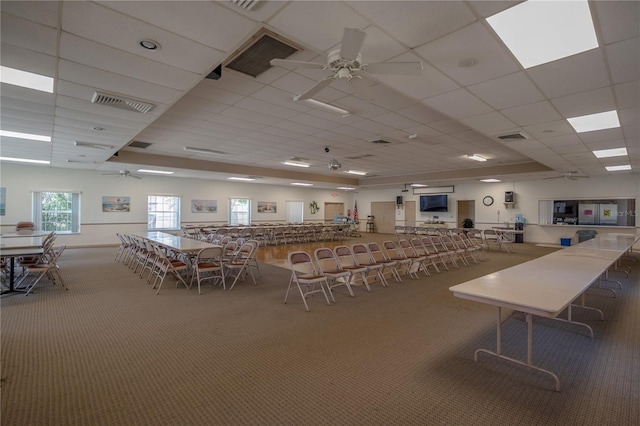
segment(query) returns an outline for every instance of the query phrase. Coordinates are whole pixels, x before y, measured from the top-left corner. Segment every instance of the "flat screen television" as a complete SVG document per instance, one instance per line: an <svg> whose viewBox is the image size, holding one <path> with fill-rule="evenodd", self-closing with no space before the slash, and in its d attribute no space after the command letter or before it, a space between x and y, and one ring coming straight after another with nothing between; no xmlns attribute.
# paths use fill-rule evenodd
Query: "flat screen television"
<svg viewBox="0 0 640 426"><path fill-rule="evenodd" d="M420 212L448 212L448 197L445 193L445 195L420 195Z"/></svg>

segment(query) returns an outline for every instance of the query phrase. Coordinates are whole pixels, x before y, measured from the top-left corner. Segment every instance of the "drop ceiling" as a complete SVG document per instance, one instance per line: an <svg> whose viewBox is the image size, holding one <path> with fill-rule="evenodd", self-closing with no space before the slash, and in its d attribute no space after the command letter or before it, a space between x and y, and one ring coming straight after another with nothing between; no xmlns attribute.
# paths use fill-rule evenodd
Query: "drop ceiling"
<svg viewBox="0 0 640 426"><path fill-rule="evenodd" d="M609 175L604 166L631 163L633 175L640 172L640 2L590 1L599 48L524 70L484 19L520 2L402 1L257 1L249 11L230 1L111 1L97 2L59 1L53 2L1 1L1 65L55 78L54 94L1 84L1 129L50 135L52 143L2 137L1 156L50 160L53 167L110 171L143 167L176 171L173 176L223 180L231 176L259 176L257 183L284 184L300 180L325 189L338 186L379 187L409 182L434 183L470 181L490 177L508 180L539 179L571 170L587 176ZM421 61L424 69L420 76L375 76L373 100L360 99L346 82L336 81L313 97L350 111L346 117L292 99L328 75L320 69L271 67L255 78L224 67L236 51L264 29L302 48L287 59L325 63L327 53L340 45L344 27L362 29L367 35L361 53L364 62ZM576 134L565 118L617 109L621 128ZM146 114L90 102L96 91L154 105ZM590 151L626 147L628 154L623 158L596 158ZM312 166L303 170L281 164L289 158L303 158ZM139 45L142 40L155 40L160 49L146 50ZM334 157L344 165L338 171L329 170L328 164ZM526 134L526 139L499 139L499 134ZM204 78L223 63L220 79ZM489 159L481 164L465 157L474 153ZM346 170L367 171L367 176L347 175ZM151 144L144 149L129 146L133 141ZM201 148L215 153L185 151L185 147ZM112 146L98 150L90 145Z"/></svg>

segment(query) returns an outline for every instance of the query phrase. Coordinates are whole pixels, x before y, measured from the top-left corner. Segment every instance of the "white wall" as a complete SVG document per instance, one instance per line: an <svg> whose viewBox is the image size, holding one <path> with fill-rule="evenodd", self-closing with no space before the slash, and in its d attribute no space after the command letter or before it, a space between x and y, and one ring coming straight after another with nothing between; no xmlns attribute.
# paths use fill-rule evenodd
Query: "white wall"
<svg viewBox="0 0 640 426"><path fill-rule="evenodd" d="M630 233L640 233L640 220L638 214L640 195L640 174L623 174L575 180L554 179L550 180L541 179L521 182L484 183L455 185L455 192L449 194L449 213L416 212L416 225L439 216L438 220L445 221L451 228L456 226L456 200L475 200L475 226L481 230L501 225L505 222L515 223L515 214L522 214L526 222L525 242L558 244L561 237L574 237L576 229L594 229L599 233L621 232ZM544 226L538 225L538 200L553 199L612 198L636 198L636 228L595 227L550 225ZM402 195L405 201L416 200L416 209L419 209L419 195L413 195L412 189L407 193L401 193L401 184L398 188L383 190L361 190L355 194L360 218L370 215L370 203L376 201L395 202L396 196ZM515 195L515 208L505 209L504 196L505 191L513 191ZM493 205L488 207L482 204L482 199L489 194L495 201Z"/></svg>
<svg viewBox="0 0 640 426"><path fill-rule="evenodd" d="M147 194L179 195L182 201L181 222L195 224L228 223L228 198L249 198L253 200L252 213L252 222L285 222L285 201L305 201L304 219L309 222L322 221L324 216L323 202L343 202L346 209L353 209L353 196L349 192L257 184L174 178L170 177L146 175L140 180L115 176L103 176L102 172L54 168L43 166L27 166L3 163L0 170L0 186L6 187L6 215L0 217L1 233L14 231L16 222L32 219L32 191L68 191L81 192L81 233L76 235L59 235L58 240L72 247L93 245L116 244L115 232L125 233L146 231L147 217ZM130 212L102 212L102 196L129 196L131 200ZM195 199L218 200L218 213L191 213L190 201ZM277 213L257 213L257 201L277 201ZM314 199L322 209L314 215L310 214L308 205Z"/></svg>

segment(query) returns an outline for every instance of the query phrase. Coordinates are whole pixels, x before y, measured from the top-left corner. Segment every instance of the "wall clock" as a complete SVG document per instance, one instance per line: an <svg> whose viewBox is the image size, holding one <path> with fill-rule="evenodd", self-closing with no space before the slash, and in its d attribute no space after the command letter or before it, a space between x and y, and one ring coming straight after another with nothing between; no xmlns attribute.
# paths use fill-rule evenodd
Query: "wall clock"
<svg viewBox="0 0 640 426"><path fill-rule="evenodd" d="M486 206L490 206L492 205L494 201L493 197L489 196L485 196L483 200L483 204Z"/></svg>

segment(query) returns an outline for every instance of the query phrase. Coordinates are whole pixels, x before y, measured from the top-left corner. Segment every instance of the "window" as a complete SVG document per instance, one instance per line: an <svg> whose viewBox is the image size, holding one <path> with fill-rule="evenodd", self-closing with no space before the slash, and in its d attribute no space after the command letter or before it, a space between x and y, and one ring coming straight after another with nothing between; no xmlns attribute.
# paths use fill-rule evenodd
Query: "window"
<svg viewBox="0 0 640 426"><path fill-rule="evenodd" d="M80 233L80 193L74 192L43 192L34 192L33 207L33 220L37 228L44 231L55 231L59 233Z"/></svg>
<svg viewBox="0 0 640 426"><path fill-rule="evenodd" d="M304 220L303 216L304 210L304 201L286 201L286 223L302 223Z"/></svg>
<svg viewBox="0 0 640 426"><path fill-rule="evenodd" d="M235 198L231 198L229 205L229 225L233 226L238 225L251 225L251 199Z"/></svg>
<svg viewBox="0 0 640 426"><path fill-rule="evenodd" d="M176 196L158 195L148 195L148 230L176 230L180 229L180 197Z"/></svg>

